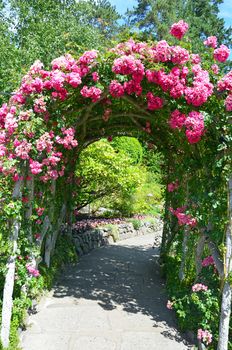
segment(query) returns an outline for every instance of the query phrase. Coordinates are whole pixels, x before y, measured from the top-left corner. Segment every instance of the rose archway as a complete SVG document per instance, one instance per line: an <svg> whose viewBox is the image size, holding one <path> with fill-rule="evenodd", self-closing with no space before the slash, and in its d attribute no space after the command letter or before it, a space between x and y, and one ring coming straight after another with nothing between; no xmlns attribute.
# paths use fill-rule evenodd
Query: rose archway
<svg viewBox="0 0 232 350"><path fill-rule="evenodd" d="M223 45L217 48L217 38L210 37L205 40L206 52L203 56L191 52L190 42L182 41L176 45L169 45L165 40L155 43L136 42L131 39L104 53L89 51L76 59L68 54L53 60L51 70L45 70L41 62L36 61L23 79L20 88L0 110L0 169L3 185L1 203L4 214L1 224L4 232L9 232L9 238L12 243L10 256L8 260L3 300L1 339L4 346L8 346L15 270L15 260L18 253L17 243L21 234L25 238L30 256L26 266L29 276L39 276L37 266L41 255L49 266L51 253L54 248L61 223L72 215L72 191L75 184L74 170L78 153L90 143L102 137L110 137L124 133L130 135L139 130L163 153L166 161L164 174L167 185L162 253L164 257L178 233L174 224L178 223L183 235L183 243L193 235L198 242L198 252L207 244L211 250L219 274L224 286L218 350L227 349L231 296L231 289L229 279L231 268L231 215L232 211L231 149L232 72L226 73L215 62L224 63L230 54L228 48ZM226 227L227 241L223 262L216 245L226 242L223 237L215 237L211 233L220 226L215 217L218 213L218 206L212 206L217 199L222 201L221 225ZM180 41L189 27L186 22L180 21L172 26L170 33ZM185 263L185 250L183 249L182 271L179 278L183 278ZM229 218L225 215L227 191L230 199L228 206ZM206 342L207 332L198 336ZM198 263L202 258L199 252Z"/></svg>

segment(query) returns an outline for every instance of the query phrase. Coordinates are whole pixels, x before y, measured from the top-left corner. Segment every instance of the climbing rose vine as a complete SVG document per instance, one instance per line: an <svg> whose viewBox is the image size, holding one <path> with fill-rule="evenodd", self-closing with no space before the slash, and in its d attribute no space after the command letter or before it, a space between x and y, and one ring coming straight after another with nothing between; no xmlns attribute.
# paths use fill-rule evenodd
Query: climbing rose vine
<svg viewBox="0 0 232 350"><path fill-rule="evenodd" d="M28 160L31 173L39 176L43 182L63 176L65 165L63 157L64 149L71 149L77 147L78 143L75 137L76 129L64 115L59 117L64 122L58 123L57 118L52 114L51 105L59 101L68 104L73 95L77 95L80 105L89 101L96 104L105 95L110 101L114 98L121 98L127 95L140 97L148 111L161 111L166 108L169 100L173 100L178 108L170 111L169 126L174 129L183 129L189 143L194 144L201 140L205 132L205 121L201 109L210 99L213 93L214 86L210 77L215 79L216 65L209 71L205 70L200 63L201 59L199 55L190 53L186 49L179 46L171 46L164 40L150 46L146 43L136 43L132 39L125 43L119 43L112 51L112 72L114 76L107 86L104 82L104 77L97 70L100 66L98 61L99 53L93 50L84 53L79 59L75 59L69 54L53 60L51 70L44 70L42 62L36 61L22 80L22 84L12 97L8 104L4 104L0 110L0 121L1 125L0 140L0 170L5 175L11 173L13 177L17 172L17 165L20 160ZM217 48L217 37L209 37L204 41L205 45L215 48L213 57L219 62L223 62L229 57L229 50L224 44ZM231 89L231 72L218 81L217 90L222 91L228 91L229 95L225 99L225 109L230 112L232 108ZM171 27L170 33L179 39L183 37L189 27L184 21L180 21ZM37 120L44 124L45 131L41 132L35 125ZM105 121L111 113L106 108L104 115ZM187 106L182 110L179 105ZM182 102L184 97L186 105ZM145 67L149 62L149 68ZM63 127L59 127L61 123Z"/></svg>

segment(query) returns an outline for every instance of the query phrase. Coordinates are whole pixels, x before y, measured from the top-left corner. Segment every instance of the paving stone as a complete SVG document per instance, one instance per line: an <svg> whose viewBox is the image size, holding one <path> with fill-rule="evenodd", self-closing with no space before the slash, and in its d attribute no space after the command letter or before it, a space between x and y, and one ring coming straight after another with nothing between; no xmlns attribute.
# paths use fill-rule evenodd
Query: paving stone
<svg viewBox="0 0 232 350"><path fill-rule="evenodd" d="M37 334L35 339L35 334L29 334L31 333L27 334L23 337L23 350L69 350L69 346L71 339L71 334L54 333L38 334ZM85 349L84 347L83 350Z"/></svg>
<svg viewBox="0 0 232 350"><path fill-rule="evenodd" d="M159 264L157 263L159 251L158 247L152 248L154 240L154 234L150 234L120 241L116 244L108 245L92 251L88 255L84 255L76 266L67 266L49 295L41 300L37 308L39 313L28 316L28 322L29 326L27 330L21 333L21 344L23 350L186 350L192 348L176 330L176 324L174 313L166 308L167 299L164 280L160 276Z"/></svg>
<svg viewBox="0 0 232 350"><path fill-rule="evenodd" d="M153 332L154 333L144 332L127 332L123 334L122 339L122 343L120 349L121 350L177 350L183 350L187 349L185 345L177 342L166 337L159 333Z"/></svg>
<svg viewBox="0 0 232 350"><path fill-rule="evenodd" d="M116 343L111 340L107 339L103 336L94 336L88 335L90 336L78 336L71 344L69 350L96 350L116 350Z"/></svg>

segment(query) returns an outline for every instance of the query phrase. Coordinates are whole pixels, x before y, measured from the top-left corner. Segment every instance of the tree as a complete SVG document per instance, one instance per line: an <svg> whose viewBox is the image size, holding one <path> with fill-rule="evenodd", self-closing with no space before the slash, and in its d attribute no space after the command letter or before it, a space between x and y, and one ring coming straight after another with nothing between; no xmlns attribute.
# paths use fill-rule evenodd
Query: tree
<svg viewBox="0 0 232 350"><path fill-rule="evenodd" d="M119 152L115 151L113 147L105 140L101 140L92 144L82 151L76 165L76 174L77 191L76 198L77 208L80 208L89 204L98 199L102 199L105 197L117 197L119 198L129 196L134 193L136 188L138 187L142 180L142 173L138 167L132 165L133 160L123 151Z"/></svg>
<svg viewBox="0 0 232 350"><path fill-rule="evenodd" d="M107 0L91 1L57 0L59 1L47 0L34 0L30 1L18 0L7 0L0 8L0 34L1 54L0 83L3 99L5 94L13 91L19 84L21 78L33 63L36 60L41 60L44 64L46 68L54 57L60 56L66 53L71 53L77 55L84 50L96 49L100 49L108 44L117 31L117 21L120 17L115 8Z"/></svg>
<svg viewBox="0 0 232 350"><path fill-rule="evenodd" d="M9 95L12 91L14 87L16 87L19 81L18 76L19 72L21 72L21 67L19 67L17 59L18 55L18 48L12 43L10 30L9 29L9 23L4 17L2 12L3 6L0 6L0 47L1 45L0 58L1 63L0 70L0 104L2 99L9 99Z"/></svg>
<svg viewBox="0 0 232 350"><path fill-rule="evenodd" d="M143 31L146 37L150 35L158 40L170 40L171 38L169 31L171 24L181 19L183 19L189 23L189 37L192 41L194 49L203 50L202 39L213 35L217 36L219 44L220 42L231 46L231 38L232 28L225 29L225 25L224 20L218 17L219 11L219 6L224 0L193 0L174 0L170 2L162 0L138 0L138 4L130 11L126 14L129 16L128 23L132 28L136 27Z"/></svg>
<svg viewBox="0 0 232 350"><path fill-rule="evenodd" d="M143 157L143 148L141 144L136 138L132 137L129 137L123 136L121 137L117 137L113 138L112 145L114 149L118 152L120 152L127 155L131 161L132 164L141 164Z"/></svg>

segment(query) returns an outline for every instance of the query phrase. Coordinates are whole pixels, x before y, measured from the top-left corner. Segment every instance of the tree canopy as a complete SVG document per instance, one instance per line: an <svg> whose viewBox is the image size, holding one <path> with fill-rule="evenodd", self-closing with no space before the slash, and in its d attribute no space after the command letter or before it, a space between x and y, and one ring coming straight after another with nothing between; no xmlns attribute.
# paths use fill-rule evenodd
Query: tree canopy
<svg viewBox="0 0 232 350"><path fill-rule="evenodd" d="M223 0L193 0L175 0L171 1L157 0L138 0L136 6L127 13L128 18L128 24L133 28L137 28L143 31L146 37L151 37L158 40L165 39L170 41L171 37L169 30L172 23L184 18L188 23L190 27L188 35L195 50L199 51L203 51L202 39L216 35L220 44L225 43L223 44L231 45L231 37L232 29L230 28L226 29L224 19L219 18L219 5L223 3Z"/></svg>
<svg viewBox="0 0 232 350"><path fill-rule="evenodd" d="M82 151L76 165L76 173L75 171L77 185L76 190L76 205L78 209L99 199L103 202L104 197L112 197L112 196L121 198L127 196L128 199L134 192L136 188L143 182L143 170L131 164L135 163L134 154L128 153L126 151L116 152L116 151L107 140L101 140L92 144ZM131 150L136 142L137 141L141 149L142 148L138 141L132 138L132 142L124 141L122 137L122 143L126 143L128 147Z"/></svg>
<svg viewBox="0 0 232 350"><path fill-rule="evenodd" d="M46 1L42 0L36 1L12 0L1 2L0 13L0 35L1 51L0 56L1 60L0 77L0 98L6 98L6 94L12 92L19 83L22 76L36 59L40 59L47 66L53 58L68 52L76 55L84 50L91 49L99 49L106 46L117 33L118 26L117 21L120 17L115 8L107 0L91 1L84 1L62 0L54 1L50 0Z"/></svg>

